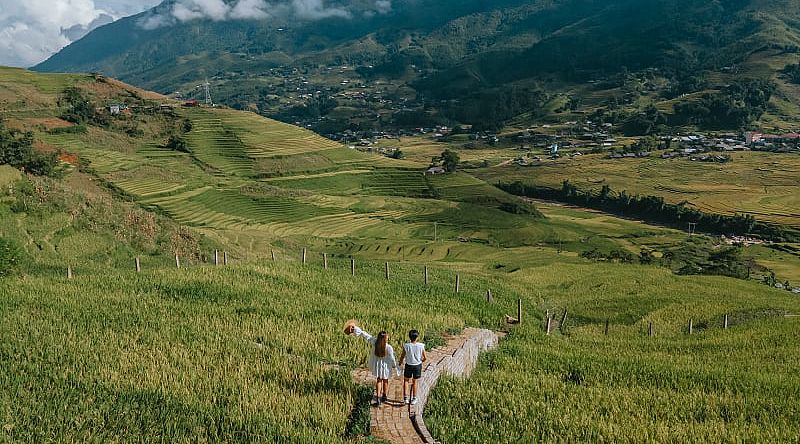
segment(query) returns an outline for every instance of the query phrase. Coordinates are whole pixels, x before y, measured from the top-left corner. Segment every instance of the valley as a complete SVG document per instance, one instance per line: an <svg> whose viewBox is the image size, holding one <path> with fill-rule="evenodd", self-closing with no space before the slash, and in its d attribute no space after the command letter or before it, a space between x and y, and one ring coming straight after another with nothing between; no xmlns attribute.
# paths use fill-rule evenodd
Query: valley
<svg viewBox="0 0 800 444"><path fill-rule="evenodd" d="M235 2L220 2L226 17L180 18L170 0L153 9L98 28L33 70L0 67L0 442L234 442L377 443L371 413L397 408L398 399L370 410L372 389L353 382L353 370L366 368L368 347L341 331L350 318L370 332L388 331L390 344L399 351L410 328L418 329L429 351L473 326L501 334L498 348L480 355L470 378L441 377L421 414L435 440L448 443L577 442L794 442L800 435L800 360L800 196L798 53L793 1L673 2L517 1L329 1L311 13L279 8L269 20L233 19ZM202 99L207 80L213 104Z"/></svg>

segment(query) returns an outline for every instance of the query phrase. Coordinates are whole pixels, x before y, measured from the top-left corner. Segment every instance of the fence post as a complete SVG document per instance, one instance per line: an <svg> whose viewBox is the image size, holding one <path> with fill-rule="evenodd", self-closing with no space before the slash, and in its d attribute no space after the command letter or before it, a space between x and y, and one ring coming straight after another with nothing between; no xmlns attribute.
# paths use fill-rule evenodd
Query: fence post
<svg viewBox="0 0 800 444"><path fill-rule="evenodd" d="M307 252L306 248L303 248L302 251L302 264L305 265L307 261L306 259L307 253Z"/></svg>
<svg viewBox="0 0 800 444"><path fill-rule="evenodd" d="M648 336L652 337L653 335L653 323L651 320L649 323Z"/></svg>
<svg viewBox="0 0 800 444"><path fill-rule="evenodd" d="M487 303L492 303L493 301L493 299L491 289L489 289L488 291L487 289L486 297Z"/></svg>
<svg viewBox="0 0 800 444"><path fill-rule="evenodd" d="M355 259L353 258L351 258L351 272L352 276L355 276Z"/></svg>
<svg viewBox="0 0 800 444"><path fill-rule="evenodd" d="M522 300L520 299L518 299L517 310L517 315L518 323L521 324L522 322Z"/></svg>
<svg viewBox="0 0 800 444"><path fill-rule="evenodd" d="M224 251L223 254L223 265L227 266L228 264L228 255L227 251Z"/></svg>
<svg viewBox="0 0 800 444"><path fill-rule="evenodd" d="M390 278L390 273L389 262L385 262L385 276L386 280L389 280Z"/></svg>
<svg viewBox="0 0 800 444"><path fill-rule="evenodd" d="M179 270L181 267L180 259L178 254L175 255L175 260L176 266Z"/></svg>
<svg viewBox="0 0 800 444"><path fill-rule="evenodd" d="M424 268L424 284L427 286L429 282L429 279L428 268L426 265Z"/></svg>
<svg viewBox="0 0 800 444"><path fill-rule="evenodd" d="M609 321L610 320L606 319L605 324L604 334L607 336L609 332Z"/></svg>
<svg viewBox="0 0 800 444"><path fill-rule="evenodd" d="M567 310L566 308L560 322L559 327L562 331L564 330L564 326L567 318Z"/></svg>
<svg viewBox="0 0 800 444"><path fill-rule="evenodd" d="M455 292L458 293L460 292L460 275L458 274L456 275L455 288Z"/></svg>
<svg viewBox="0 0 800 444"><path fill-rule="evenodd" d="M551 318L552 317L548 316L546 322L546 334L549 335L550 335L551 331Z"/></svg>
<svg viewBox="0 0 800 444"><path fill-rule="evenodd" d="M71 279L73 278L73 274L71 266L68 266L67 269L67 279Z"/></svg>
<svg viewBox="0 0 800 444"><path fill-rule="evenodd" d="M693 331L693 321L691 318L688 323L688 334L691 335Z"/></svg>
<svg viewBox="0 0 800 444"><path fill-rule="evenodd" d="M724 315L723 324L723 328L726 329L728 328L728 314L726 314Z"/></svg>
<svg viewBox="0 0 800 444"><path fill-rule="evenodd" d="M275 261L275 254L274 249L271 249L271 257L272 261Z"/></svg>
<svg viewBox="0 0 800 444"><path fill-rule="evenodd" d="M328 268L328 260L327 253L323 253L323 267L326 271Z"/></svg>
<svg viewBox="0 0 800 444"><path fill-rule="evenodd" d="M140 258L137 256L135 259L135 268L137 273L141 272L141 267Z"/></svg>
<svg viewBox="0 0 800 444"><path fill-rule="evenodd" d="M218 250L215 249L214 254L214 265L217 266L219 265L219 254Z"/></svg>

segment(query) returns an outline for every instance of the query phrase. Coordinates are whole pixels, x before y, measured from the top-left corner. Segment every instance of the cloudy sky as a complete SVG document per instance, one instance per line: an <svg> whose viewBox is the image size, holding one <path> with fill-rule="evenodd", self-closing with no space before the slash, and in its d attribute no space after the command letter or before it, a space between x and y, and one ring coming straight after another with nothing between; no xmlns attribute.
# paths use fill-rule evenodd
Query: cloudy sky
<svg viewBox="0 0 800 444"><path fill-rule="evenodd" d="M26 67L39 63L71 42L79 38L92 28L122 17L138 13L158 4L162 0L0 0L0 65Z"/></svg>

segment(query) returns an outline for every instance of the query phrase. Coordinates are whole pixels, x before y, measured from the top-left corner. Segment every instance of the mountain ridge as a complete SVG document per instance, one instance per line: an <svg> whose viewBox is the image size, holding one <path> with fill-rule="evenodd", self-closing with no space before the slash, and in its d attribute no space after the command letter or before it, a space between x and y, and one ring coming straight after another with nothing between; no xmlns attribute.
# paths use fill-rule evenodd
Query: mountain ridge
<svg viewBox="0 0 800 444"><path fill-rule="evenodd" d="M557 94L577 94L574 87L589 81L653 70L667 89L680 85L688 77L725 73L725 69L748 63L755 55L772 50L783 56L800 52L800 4L793 0L767 3L755 0L702 1L620 0L612 3L589 0L571 0L524 2L508 0L489 5L478 1L455 3L423 0L395 1L393 10L385 15L294 22L255 20L226 21L194 20L146 31L138 23L155 12L149 11L100 28L35 68L40 71L98 72L165 93L189 89L203 78L214 78L220 102L242 109L252 105L267 115L291 122L304 120L292 107L309 105L307 98L277 105L264 98L268 95L288 96L274 86L282 78L265 74L270 70L295 69L307 77L318 73L322 80L312 83L309 93L343 90L324 69L345 65L359 67L358 75L346 79L352 83L382 79L399 88L410 88L402 100L439 113L452 123L471 113L458 108L479 108L465 96L476 92L501 93L515 85ZM777 68L739 76L772 79L780 76ZM426 104L427 97L436 101L464 101L462 105ZM699 85L683 93L703 92L709 85ZM152 11L169 10L167 2ZM710 86L723 88L725 80ZM337 1L331 7L351 4ZM525 112L536 108L527 104Z"/></svg>

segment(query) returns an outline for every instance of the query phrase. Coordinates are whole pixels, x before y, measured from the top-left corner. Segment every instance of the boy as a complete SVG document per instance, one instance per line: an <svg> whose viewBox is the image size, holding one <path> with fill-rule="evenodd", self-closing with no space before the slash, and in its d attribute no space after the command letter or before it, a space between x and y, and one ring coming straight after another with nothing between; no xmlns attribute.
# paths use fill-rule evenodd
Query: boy
<svg viewBox="0 0 800 444"><path fill-rule="evenodd" d="M402 353L400 359L401 363L405 361L403 388L403 402L413 405L417 404L416 380L421 378L422 370L422 365L427 359L424 343L417 342L419 335L418 330L411 330L409 333L410 342L404 344ZM407 385L411 382L410 395L410 400L407 394Z"/></svg>

